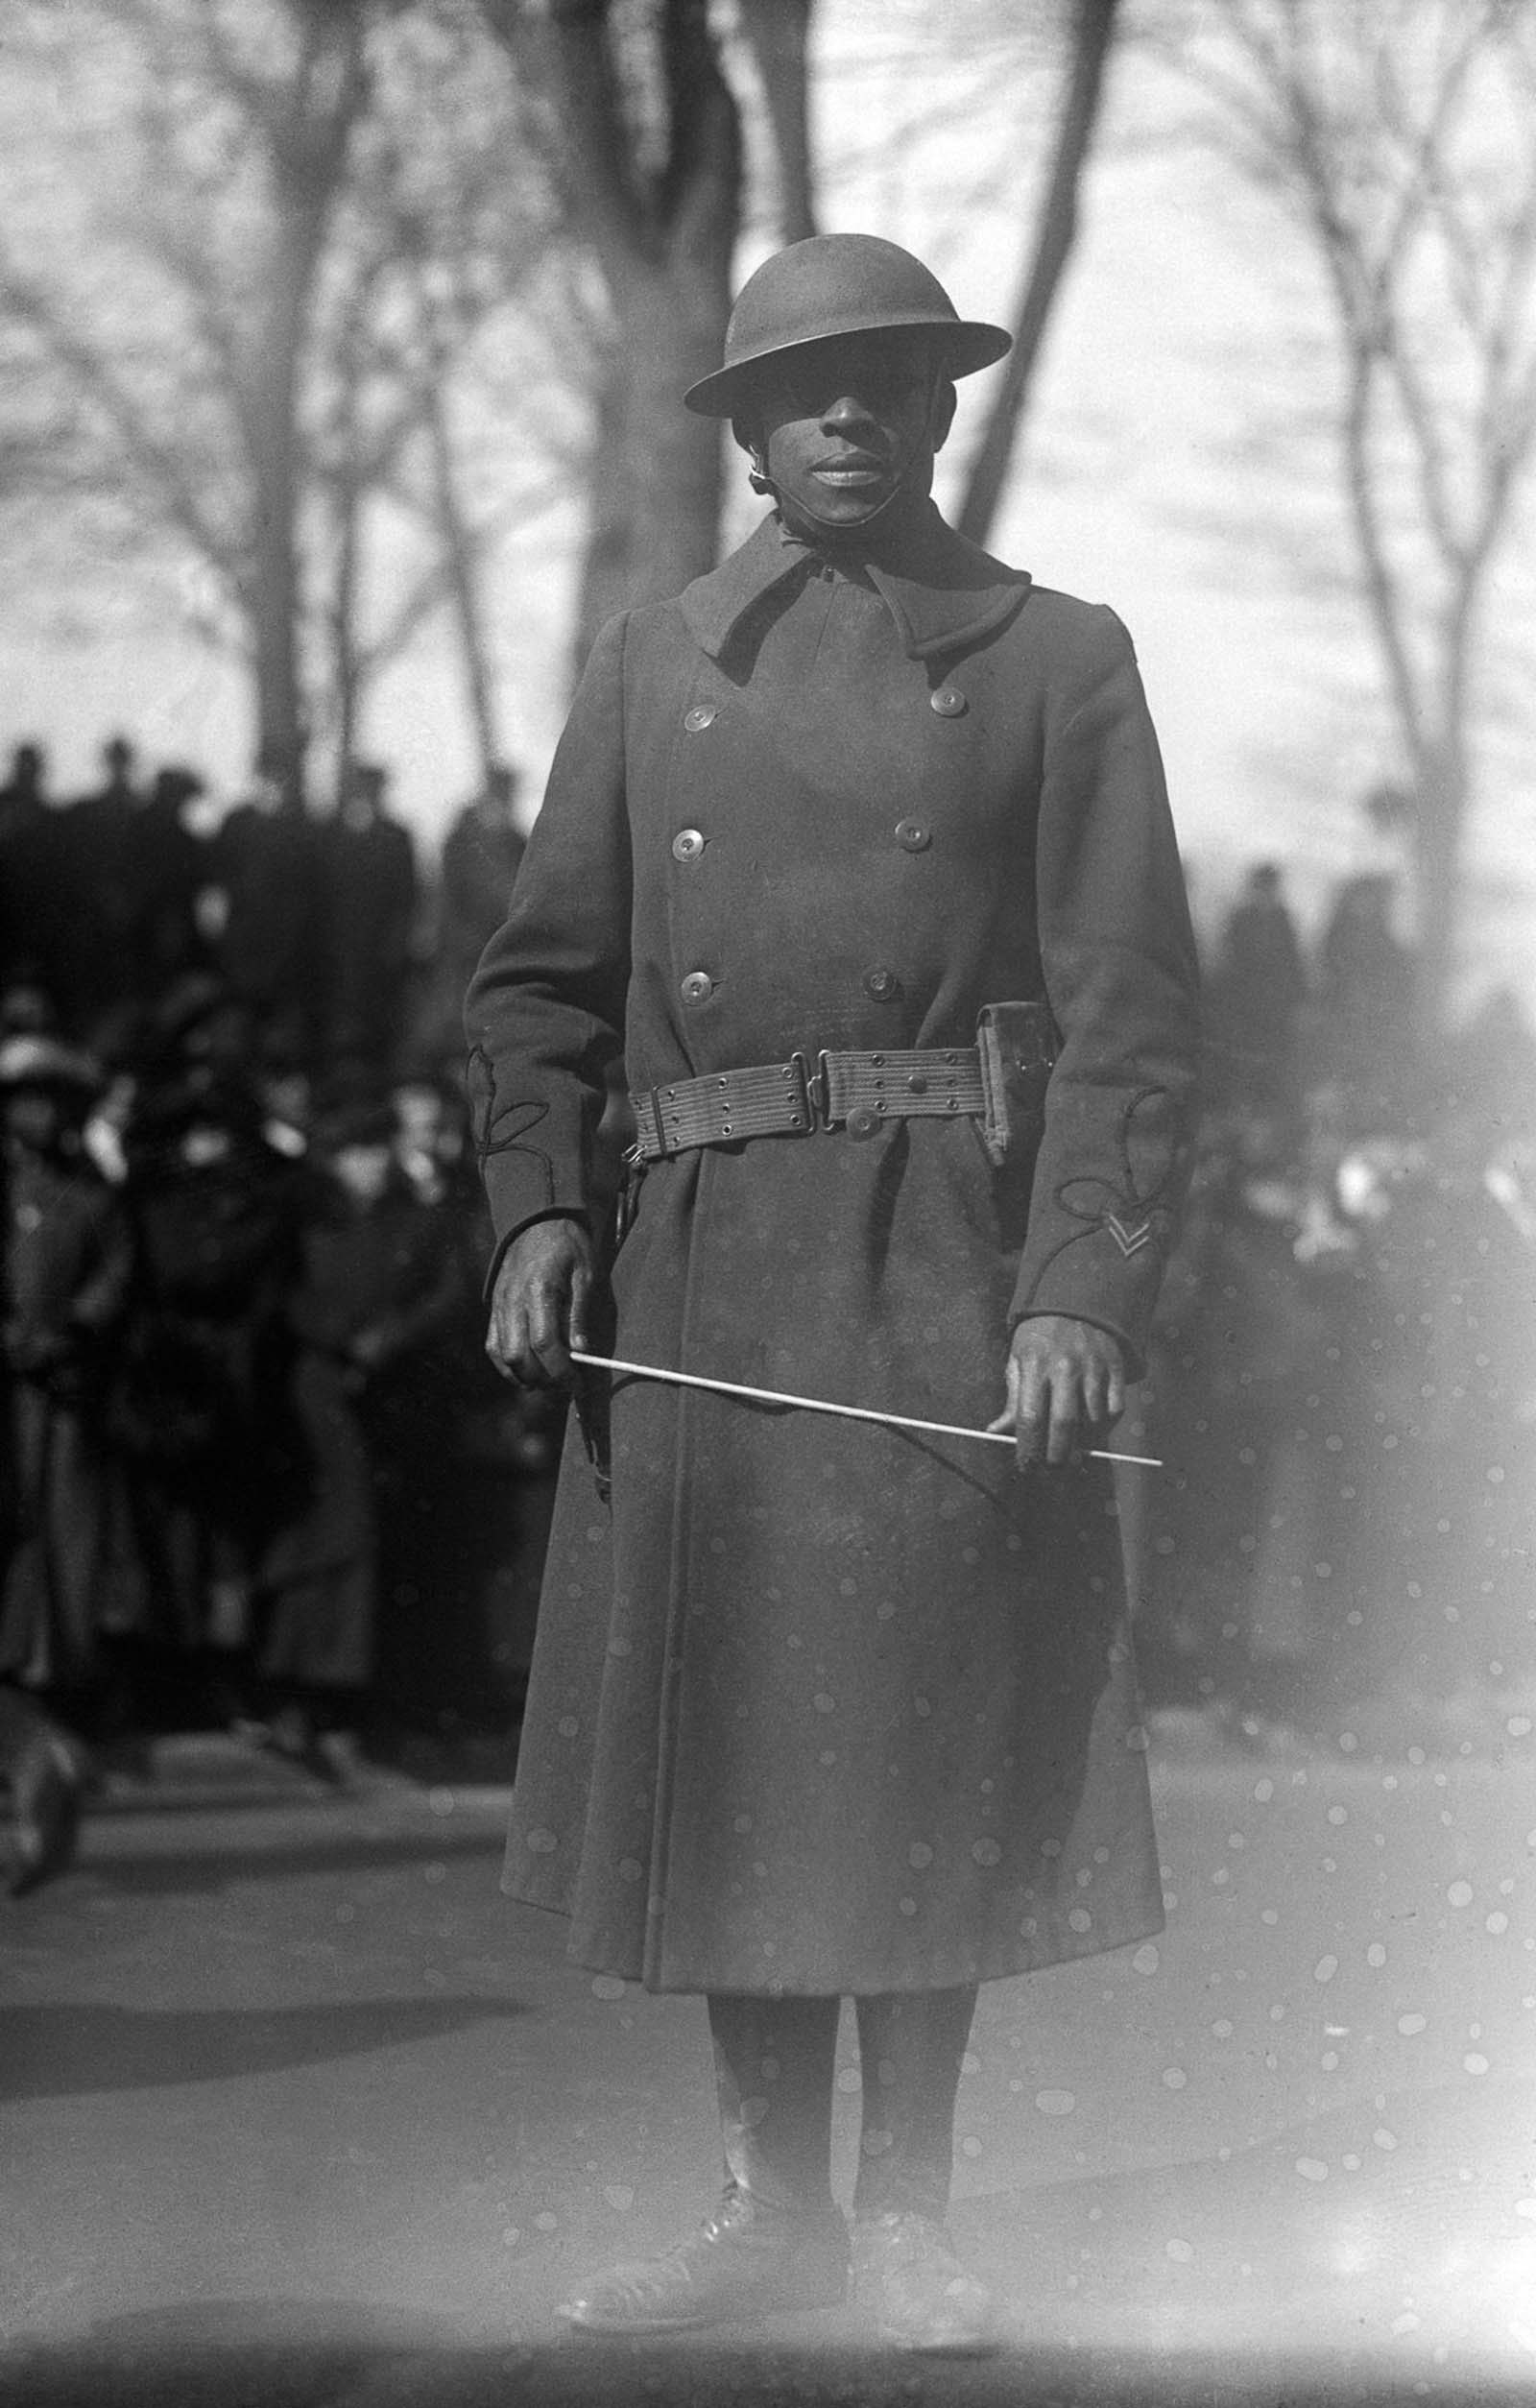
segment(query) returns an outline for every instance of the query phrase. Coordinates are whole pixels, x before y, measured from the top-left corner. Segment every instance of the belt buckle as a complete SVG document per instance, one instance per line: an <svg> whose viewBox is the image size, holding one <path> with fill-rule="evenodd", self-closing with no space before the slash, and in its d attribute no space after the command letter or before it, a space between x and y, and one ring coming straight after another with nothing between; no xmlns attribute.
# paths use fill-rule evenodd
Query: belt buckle
<svg viewBox="0 0 1536 2408"><path fill-rule="evenodd" d="M649 1112L650 1128L648 1133L637 1110L636 1115L637 1125L636 1144L643 1153L648 1152L647 1136L650 1147L654 1147L653 1159L665 1158L669 1150L667 1134L663 1119L659 1089L653 1085L645 1094L643 1100Z"/></svg>
<svg viewBox="0 0 1536 2408"><path fill-rule="evenodd" d="M789 1058L798 1074L805 1110L806 1133L829 1127L827 1055L825 1049L818 1053L813 1071L806 1051L797 1048Z"/></svg>

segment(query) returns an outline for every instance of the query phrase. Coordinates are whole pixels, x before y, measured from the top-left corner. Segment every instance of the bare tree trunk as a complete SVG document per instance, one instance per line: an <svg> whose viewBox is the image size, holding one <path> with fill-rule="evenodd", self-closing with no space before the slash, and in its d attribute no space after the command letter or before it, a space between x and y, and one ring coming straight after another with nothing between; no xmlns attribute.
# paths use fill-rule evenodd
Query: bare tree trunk
<svg viewBox="0 0 1536 2408"><path fill-rule="evenodd" d="M571 656L573 673L578 675L601 625L625 606L631 590L630 555L633 524L627 424L631 389L629 371L616 343L602 355L593 395L594 430L588 472L588 518Z"/></svg>
<svg viewBox="0 0 1536 2408"><path fill-rule="evenodd" d="M360 496L354 480L348 478L337 489L334 507L337 524L335 569L329 614L329 621L335 752L334 794L338 806L347 789L348 774L355 757L361 681L356 640L356 612L360 564Z"/></svg>
<svg viewBox="0 0 1536 2408"><path fill-rule="evenodd" d="M256 701L256 760L261 773L277 780L286 807L301 810L307 732L300 645L302 602L298 531L301 444L298 421L301 362L317 269L345 166L348 138L366 97L363 10L352 0L329 0L325 8L294 7L301 50L287 85L258 95L269 157L275 226L265 302L252 341L243 412L253 484L252 617Z"/></svg>
<svg viewBox="0 0 1536 2408"><path fill-rule="evenodd" d="M642 85L611 38L609 0L555 0L538 41L517 0L482 0L488 20L523 68L538 71L557 108L566 150L568 205L591 240L616 323L616 368L630 390L602 397L595 464L602 502L592 523L601 567L583 580L584 620L577 641L581 658L594 629L584 611L619 586L624 603L672 594L716 562L721 471L719 424L684 411L681 395L688 383L718 366L731 301L731 271L740 214L741 139L736 104L722 71L707 0L657 0L641 13L648 70ZM615 489L602 446L621 425L621 485ZM627 537L618 542L618 509L628 516Z"/></svg>
<svg viewBox="0 0 1536 2408"><path fill-rule="evenodd" d="M762 83L779 173L779 231L784 245L806 238L817 232L809 125L807 48L812 0L738 0L742 31Z"/></svg>
<svg viewBox="0 0 1536 2408"><path fill-rule="evenodd" d="M958 520L959 531L977 543L987 542L1005 486L1030 387L1042 351L1050 314L1077 232L1079 180L1092 145L1103 91L1105 69L1115 36L1118 0L1075 0L1070 76L1033 251L1012 319L1014 341L985 432L973 461Z"/></svg>
<svg viewBox="0 0 1536 2408"><path fill-rule="evenodd" d="M278 782L286 807L302 808L306 728L299 653L299 621L301 603L297 543L299 475L295 421L298 397L298 362L315 259L310 228L282 225L275 248L273 277L260 338L254 353L255 376L247 401L248 436L253 488L252 619L257 726L255 748L257 772Z"/></svg>
<svg viewBox="0 0 1536 2408"><path fill-rule="evenodd" d="M483 783L501 758L489 648L483 620L475 553L460 504L454 472L454 457L441 391L434 389L428 399L428 433L432 448L436 510L471 721L475 734Z"/></svg>
<svg viewBox="0 0 1536 2408"><path fill-rule="evenodd" d="M720 254L711 249L701 255L675 254L660 273L636 273L619 299L620 340L630 370L624 431L626 479L632 502L629 582L634 600L669 596L716 562L721 494L721 445L718 421L701 420L682 407L682 391L719 365L728 297Z"/></svg>
<svg viewBox="0 0 1536 2408"><path fill-rule="evenodd" d="M431 453L434 515L458 639L471 723L474 729L483 785L501 758L490 652L485 627L474 545L460 498L446 400L450 352L434 319L430 294L419 292L419 314L429 369L424 395L426 431Z"/></svg>
<svg viewBox="0 0 1536 2408"><path fill-rule="evenodd" d="M1420 1044L1431 1045L1446 1024L1448 993L1453 965L1462 871L1461 849L1471 783L1462 730L1450 726L1421 760L1416 787L1413 836L1416 932L1414 971L1414 1017Z"/></svg>

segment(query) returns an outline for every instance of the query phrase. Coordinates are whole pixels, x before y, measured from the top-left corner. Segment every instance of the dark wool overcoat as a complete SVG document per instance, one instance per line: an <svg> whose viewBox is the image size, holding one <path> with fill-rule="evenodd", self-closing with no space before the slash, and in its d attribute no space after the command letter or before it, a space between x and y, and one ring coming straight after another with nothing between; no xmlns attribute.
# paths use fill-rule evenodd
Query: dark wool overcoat
<svg viewBox="0 0 1536 2408"><path fill-rule="evenodd" d="M651 1166L614 1265L603 1353L711 1377L980 1428L1001 1409L1010 1324L1022 1314L1072 1313L1117 1334L1138 1368L1180 1185L1196 1043L1193 947L1158 752L1129 638L1113 613L1043 589L961 541L927 504L880 560L851 573L821 561L770 519L716 572L604 628L583 679L509 911L470 987L471 1081L492 1213L504 1242L539 1215L587 1209L605 1068L622 1042L633 1090L822 1048L970 1046L984 1003L1046 997L1061 1037L1037 1159L995 1171L973 1120L895 1120L857 1139L842 1128L713 1144ZM577 1961L661 1990L858 1994L960 1986L1113 1947L1161 1927L1161 1890L1108 1466L1020 1476L1008 1450L615 1378L606 1405L612 1492L605 1498L575 1434L562 1473L516 1786L505 1889L570 1917Z"/></svg>

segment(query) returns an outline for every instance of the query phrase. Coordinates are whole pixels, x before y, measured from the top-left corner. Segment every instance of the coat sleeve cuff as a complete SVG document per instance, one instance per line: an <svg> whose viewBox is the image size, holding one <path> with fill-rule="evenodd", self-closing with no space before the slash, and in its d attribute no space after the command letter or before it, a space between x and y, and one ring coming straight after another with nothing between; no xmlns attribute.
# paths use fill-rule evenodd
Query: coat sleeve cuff
<svg viewBox="0 0 1536 2408"><path fill-rule="evenodd" d="M1041 1265L1026 1265L1009 1311L1010 1327L1026 1317L1059 1315L1091 1323L1116 1337L1126 1354L1128 1378L1143 1378L1152 1319L1163 1277L1172 1216L1160 1213L1140 1231L1128 1255L1124 1238L1104 1227L1085 1231L1059 1244Z"/></svg>
<svg viewBox="0 0 1536 2408"><path fill-rule="evenodd" d="M494 1245L482 1287L482 1299L489 1302L492 1295L502 1264L512 1244L527 1229L546 1220L567 1218L578 1221L590 1231L589 1216L581 1206L558 1205L531 1213L501 1235Z"/></svg>

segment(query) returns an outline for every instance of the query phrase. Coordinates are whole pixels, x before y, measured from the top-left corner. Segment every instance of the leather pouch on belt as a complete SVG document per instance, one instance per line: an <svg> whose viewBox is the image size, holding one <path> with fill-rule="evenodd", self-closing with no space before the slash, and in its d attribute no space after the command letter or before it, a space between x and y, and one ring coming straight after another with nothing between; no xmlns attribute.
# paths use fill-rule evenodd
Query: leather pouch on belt
<svg viewBox="0 0 1536 2408"><path fill-rule="evenodd" d="M976 1027L984 1105L981 1138L989 1158L996 1168L1029 1168L1038 1145L1043 1123L1046 1086L1057 1054L1056 1033L1046 1002L1040 1000L992 1002L982 1007Z"/></svg>

